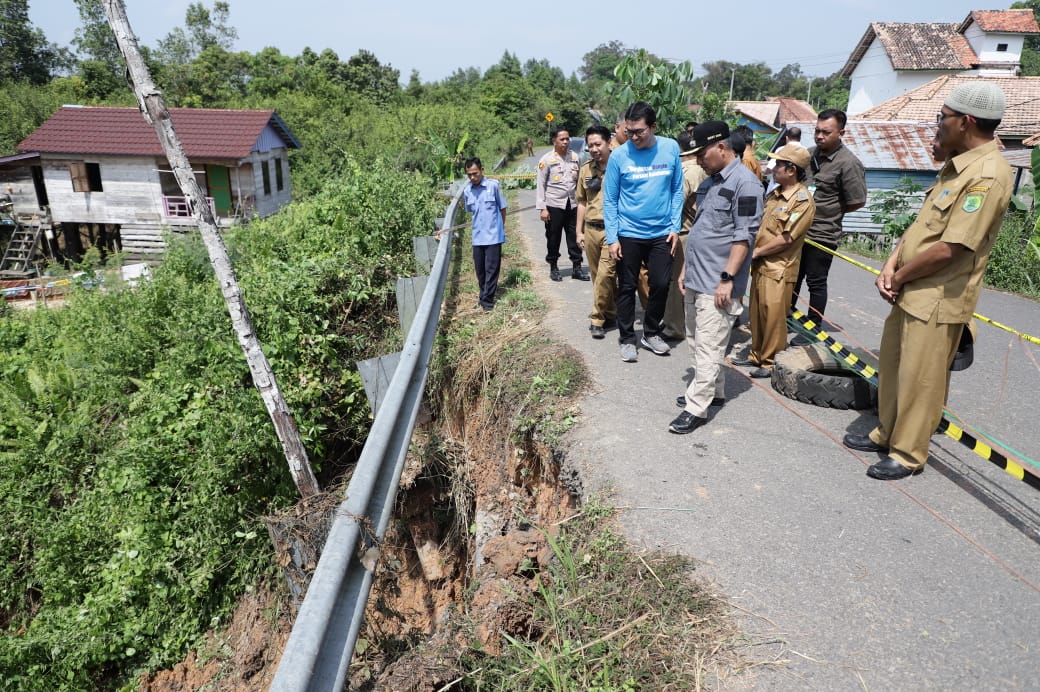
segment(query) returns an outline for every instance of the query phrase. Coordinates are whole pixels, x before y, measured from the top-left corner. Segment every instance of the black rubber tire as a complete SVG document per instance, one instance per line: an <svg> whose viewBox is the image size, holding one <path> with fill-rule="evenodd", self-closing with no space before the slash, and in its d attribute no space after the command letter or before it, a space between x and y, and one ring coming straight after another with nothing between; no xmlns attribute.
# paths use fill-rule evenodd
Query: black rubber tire
<svg viewBox="0 0 1040 692"><path fill-rule="evenodd" d="M861 410L877 408L877 389L860 376L840 364L830 350L820 343L790 347L775 356L771 383L774 389L785 396L806 403L828 408ZM877 361L874 357L860 349L850 349L857 357L876 368Z"/></svg>

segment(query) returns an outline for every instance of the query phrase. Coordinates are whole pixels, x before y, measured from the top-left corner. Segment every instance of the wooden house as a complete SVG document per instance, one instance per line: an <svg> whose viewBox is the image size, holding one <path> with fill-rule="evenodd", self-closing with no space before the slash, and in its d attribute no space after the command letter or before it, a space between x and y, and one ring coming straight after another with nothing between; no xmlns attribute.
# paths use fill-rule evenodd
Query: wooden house
<svg viewBox="0 0 1040 692"><path fill-rule="evenodd" d="M88 247L98 245L136 259L154 259L163 251L163 230L185 230L196 223L175 179L153 128L136 108L64 106L17 146L20 155L0 159L0 194L7 192L20 219L32 214L44 219L49 241L45 246L54 257L77 257ZM170 110L174 126L198 180L221 227L274 213L291 200L291 182L287 153L301 144L273 110L230 110L175 108Z"/></svg>

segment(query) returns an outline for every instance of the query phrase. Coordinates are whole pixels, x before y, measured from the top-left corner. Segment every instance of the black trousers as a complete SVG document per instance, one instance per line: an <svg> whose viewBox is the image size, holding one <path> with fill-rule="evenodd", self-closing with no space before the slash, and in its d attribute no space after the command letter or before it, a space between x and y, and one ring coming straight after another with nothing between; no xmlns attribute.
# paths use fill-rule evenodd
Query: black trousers
<svg viewBox="0 0 1040 692"><path fill-rule="evenodd" d="M791 305L792 309L796 308L797 298L804 280L807 284L810 296L809 303L810 308L808 314L812 318L818 318L823 316L828 298L827 280L831 264L834 256L809 244L803 245L798 276ZM836 250L838 245L819 243Z"/></svg>
<svg viewBox="0 0 1040 692"><path fill-rule="evenodd" d="M619 288L616 300L617 321L620 343L636 343L634 328L636 293L641 266L645 261L648 273L649 295L643 317L643 334L647 337L660 334L663 328L663 321L671 279L673 257L666 236L652 239L619 238L622 256L617 266Z"/></svg>
<svg viewBox="0 0 1040 692"><path fill-rule="evenodd" d="M473 245L473 260L480 291L479 302L482 307L489 309L494 307L501 264L501 243L491 245Z"/></svg>
<svg viewBox="0 0 1040 692"><path fill-rule="evenodd" d="M546 261L552 266L556 266L560 257L561 238L565 234L569 258L572 264L578 266L582 264L582 251L576 240L576 207L571 207L569 201L566 209L546 206L550 217L545 226L545 232L547 243L547 250Z"/></svg>

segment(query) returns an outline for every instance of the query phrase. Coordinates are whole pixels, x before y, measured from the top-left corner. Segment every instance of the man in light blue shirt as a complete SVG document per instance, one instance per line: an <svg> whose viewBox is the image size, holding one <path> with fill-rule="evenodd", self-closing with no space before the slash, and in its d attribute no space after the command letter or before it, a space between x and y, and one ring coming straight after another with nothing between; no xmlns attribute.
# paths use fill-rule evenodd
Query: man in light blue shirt
<svg viewBox="0 0 1040 692"><path fill-rule="evenodd" d="M626 362L636 362L638 355L634 328L635 296L640 269L644 261L648 269L649 295L643 317L643 334L639 344L658 355L668 355L670 348L661 336L674 255L678 246L683 202L683 177L678 145L674 140L656 136L656 112L646 102L634 102L626 111L624 116L628 141L611 152L603 184L603 203L606 241L617 266L619 285L616 303L621 359Z"/></svg>
<svg viewBox="0 0 1040 692"><path fill-rule="evenodd" d="M465 160L465 169L469 182L464 191L465 209L472 214L472 239L473 259L479 287L479 305L486 313L494 308L501 263L501 248L506 239L505 234L506 201L501 191L499 181L485 178L481 160L475 157Z"/></svg>

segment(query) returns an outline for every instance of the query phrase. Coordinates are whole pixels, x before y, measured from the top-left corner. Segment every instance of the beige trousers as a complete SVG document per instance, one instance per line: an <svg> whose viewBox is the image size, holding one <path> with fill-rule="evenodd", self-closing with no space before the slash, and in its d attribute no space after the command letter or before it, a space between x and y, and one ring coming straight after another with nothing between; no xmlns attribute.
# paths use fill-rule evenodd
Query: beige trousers
<svg viewBox="0 0 1040 692"><path fill-rule="evenodd" d="M719 309L715 307L713 294L700 293L687 289L684 296L686 316L686 340L692 357L695 374L686 391L686 405L685 410L698 417L704 417L713 398L725 398L725 375L723 365L731 331L743 308L739 301L731 301L727 309Z"/></svg>

